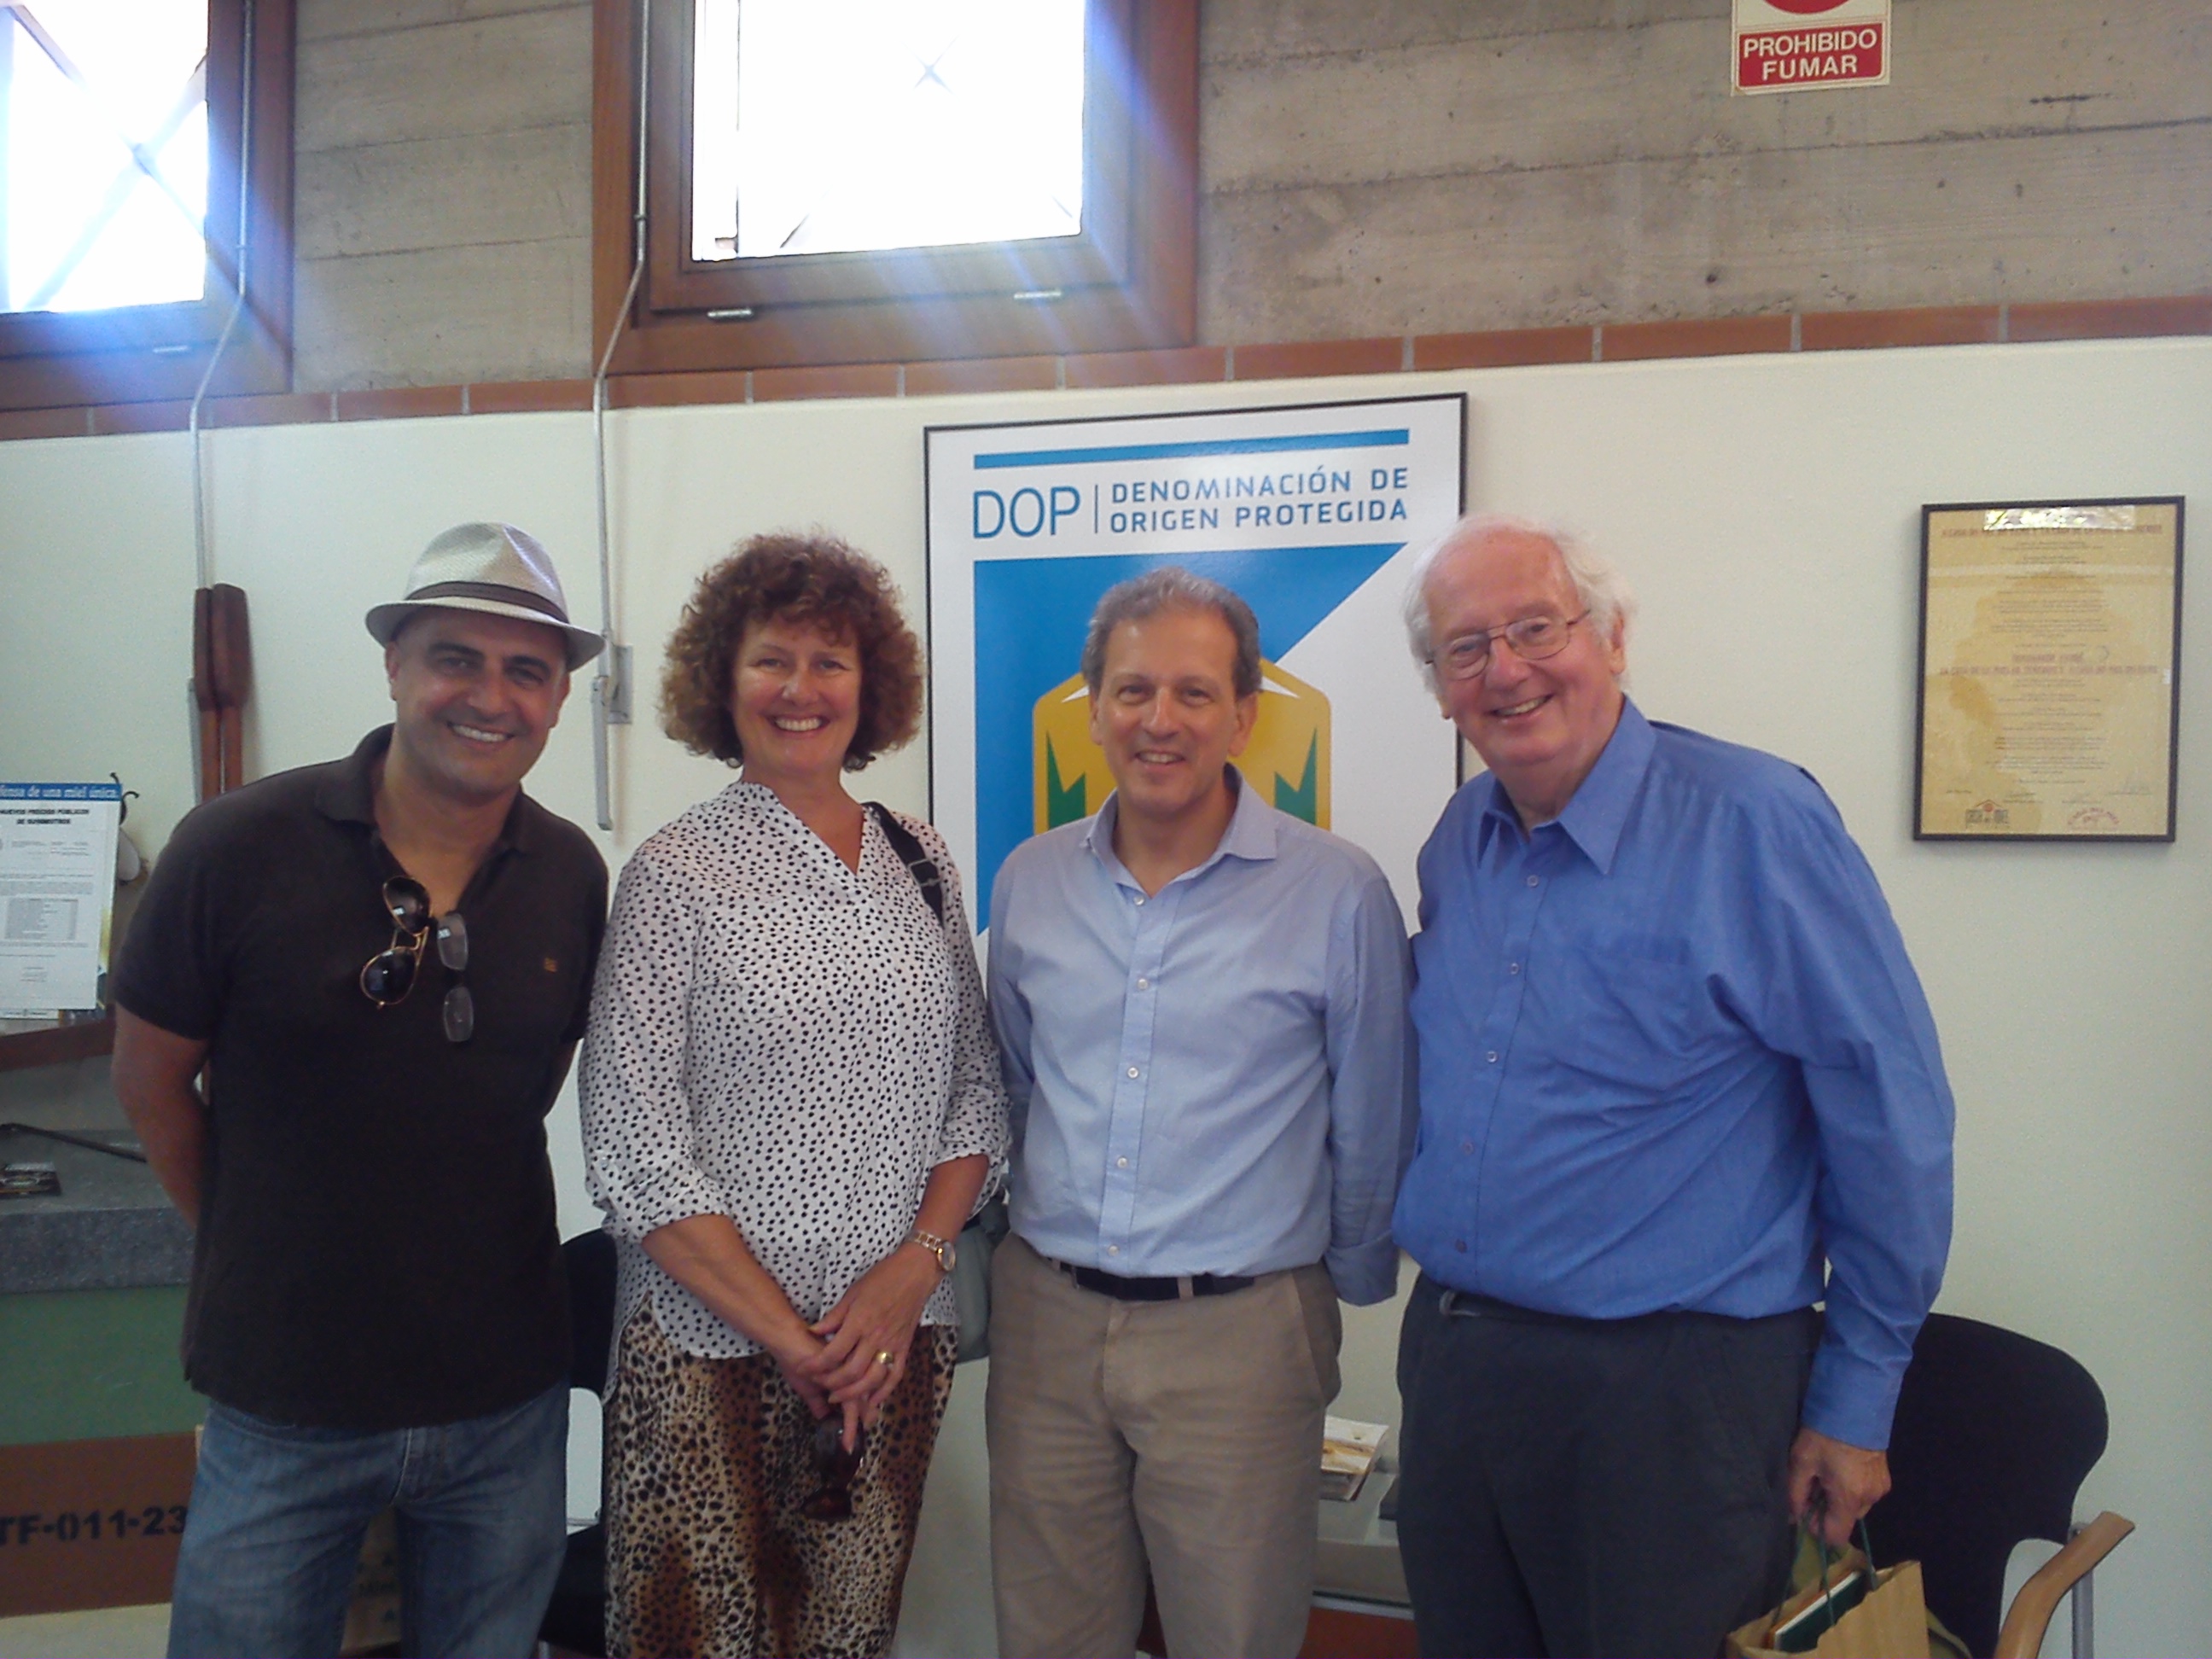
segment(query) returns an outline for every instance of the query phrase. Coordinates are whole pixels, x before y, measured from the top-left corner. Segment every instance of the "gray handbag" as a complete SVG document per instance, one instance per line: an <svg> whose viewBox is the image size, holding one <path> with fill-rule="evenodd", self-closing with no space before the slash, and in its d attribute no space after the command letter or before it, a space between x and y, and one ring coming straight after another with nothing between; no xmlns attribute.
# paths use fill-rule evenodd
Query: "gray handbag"
<svg viewBox="0 0 2212 1659"><path fill-rule="evenodd" d="M996 1246L1011 1231L1006 1198L1001 1194L992 1196L963 1230L957 1243L956 1263L952 1275L959 1336L956 1363L989 1357L990 1261Z"/></svg>
<svg viewBox="0 0 2212 1659"><path fill-rule="evenodd" d="M991 1196L963 1227L955 1243L955 1264L951 1273L958 1334L957 1364L989 1356L990 1267L993 1251L1010 1231L1010 1218L1004 1193ZM945 917L942 876L921 844L889 809L873 801L866 804L890 846L906 865L940 925Z"/></svg>

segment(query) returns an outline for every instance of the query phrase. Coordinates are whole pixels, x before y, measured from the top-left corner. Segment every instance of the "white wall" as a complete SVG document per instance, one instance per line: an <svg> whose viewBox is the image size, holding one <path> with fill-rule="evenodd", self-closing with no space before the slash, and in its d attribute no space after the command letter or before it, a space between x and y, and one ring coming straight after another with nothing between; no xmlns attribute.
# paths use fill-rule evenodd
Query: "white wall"
<svg viewBox="0 0 2212 1659"><path fill-rule="evenodd" d="M1960 1103L1958 1230L1942 1308L2025 1330L2076 1353L2106 1389L2113 1437L2081 1505L2118 1509L2142 1527L2100 1577L2100 1641L2109 1652L2202 1652L2211 1640L2212 1434L2203 1407L2212 1369L2212 1128L2205 1121L2212 1015L2212 733L2200 711L2212 657L2201 582L2185 599L2179 825L2174 847L1932 845L1909 839L1918 507L1923 501L2177 493L2212 502L2212 342L2188 340L1578 366L1361 380L628 412L611 421L621 628L649 672L692 575L740 534L774 525L827 523L886 560L918 606L922 585L921 429L924 424L1468 389L1474 398L1468 499L1476 505L1568 519L1616 555L1644 595L1632 688L1648 711L1796 758L1828 787L1883 880L1935 1006ZM250 751L257 772L340 753L387 707L361 611L395 592L415 550L459 519L507 516L538 532L562 558L580 614L595 611L588 418L549 415L222 432L210 437L218 575L250 591L258 675ZM0 777L125 776L151 846L188 805L189 477L183 439L164 435L0 444ZM900 1645L908 1651L981 1651L988 1642L978 1373L963 1373L935 1476ZM620 832L610 861L726 774L674 748L647 721L618 738ZM581 688L532 785L556 811L590 817L588 718ZM1389 1417L1391 1322L1385 1310L1351 1321L1343 1410ZM921 805L927 768L918 750L881 763L863 786L894 803ZM588 1225L567 1104L553 1127L567 1227ZM1376 672L1411 672L1385 642Z"/></svg>

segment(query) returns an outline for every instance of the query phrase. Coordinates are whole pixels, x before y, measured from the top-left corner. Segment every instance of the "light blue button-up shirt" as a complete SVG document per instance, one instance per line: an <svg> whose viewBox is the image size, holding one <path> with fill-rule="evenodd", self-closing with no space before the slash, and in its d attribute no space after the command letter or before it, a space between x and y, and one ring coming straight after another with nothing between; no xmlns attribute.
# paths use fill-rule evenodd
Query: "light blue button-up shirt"
<svg viewBox="0 0 2212 1659"><path fill-rule="evenodd" d="M1953 1107L1929 1011L1874 875L1820 785L1784 761L1646 719L1630 703L1597 763L1558 819L1527 834L1487 774L1456 794L1423 852L1413 1017L1420 1050L1421 1141L1395 1216L1398 1238L1443 1283L1540 1310L1603 1319L1680 1309L1751 1318L1806 1307L1826 1297L1826 1322L1802 1415L1808 1425L1856 1446L1885 1447L1899 1382L1942 1277L1951 1227Z"/></svg>
<svg viewBox="0 0 2212 1659"><path fill-rule="evenodd" d="M1370 1304L1395 1294L1397 1260L1389 1221L1414 1125L1406 1001L1409 958L1401 915L1380 868L1358 848L1269 806L1231 774L1237 806L1213 856L1148 896L1112 850L1118 796L1091 818L1039 835L1011 854L993 886L988 980L1013 1127L1012 1228L1043 1255L1124 1276L1255 1274L1325 1261L1344 1300Z"/></svg>

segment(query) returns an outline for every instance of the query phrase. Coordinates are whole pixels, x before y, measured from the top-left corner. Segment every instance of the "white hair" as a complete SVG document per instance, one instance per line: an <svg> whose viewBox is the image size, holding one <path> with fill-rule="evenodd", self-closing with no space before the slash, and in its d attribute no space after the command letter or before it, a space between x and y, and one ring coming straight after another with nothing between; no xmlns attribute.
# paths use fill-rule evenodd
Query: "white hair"
<svg viewBox="0 0 2212 1659"><path fill-rule="evenodd" d="M1434 649L1427 599L1428 578L1444 555L1504 534L1532 536L1553 546L1595 632L1609 641L1617 625L1625 630L1634 617L1635 599L1627 583L1613 565L1569 532L1551 525L1500 514L1480 513L1467 514L1417 552L1404 593L1402 609L1409 647L1427 686L1440 700L1444 693L1433 661Z"/></svg>

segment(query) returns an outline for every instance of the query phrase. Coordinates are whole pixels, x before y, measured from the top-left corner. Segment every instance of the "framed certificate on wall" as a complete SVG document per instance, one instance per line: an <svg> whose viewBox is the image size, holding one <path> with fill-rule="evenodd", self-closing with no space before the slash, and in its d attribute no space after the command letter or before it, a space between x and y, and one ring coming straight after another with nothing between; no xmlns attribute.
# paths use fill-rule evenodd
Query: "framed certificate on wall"
<svg viewBox="0 0 2212 1659"><path fill-rule="evenodd" d="M2174 840L2184 500L2179 497L1932 505L1923 507L1922 597L1914 834L1917 839L2170 841Z"/></svg>

